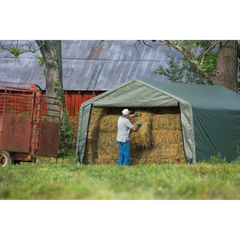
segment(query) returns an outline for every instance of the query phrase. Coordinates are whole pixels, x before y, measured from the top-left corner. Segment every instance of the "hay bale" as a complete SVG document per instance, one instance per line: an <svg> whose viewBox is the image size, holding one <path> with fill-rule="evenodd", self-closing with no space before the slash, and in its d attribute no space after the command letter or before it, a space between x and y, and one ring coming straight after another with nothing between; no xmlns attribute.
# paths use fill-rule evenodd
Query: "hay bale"
<svg viewBox="0 0 240 240"><path fill-rule="evenodd" d="M165 158L178 159L179 157L179 144L162 144L160 150L161 148L161 158Z"/></svg>
<svg viewBox="0 0 240 240"><path fill-rule="evenodd" d="M84 160L84 164L95 164L95 161L97 157L97 141L93 142L87 142L86 148L85 151Z"/></svg>
<svg viewBox="0 0 240 240"><path fill-rule="evenodd" d="M185 157L185 155L183 146L183 142L180 142L179 145L179 155L180 159L186 158Z"/></svg>
<svg viewBox="0 0 240 240"><path fill-rule="evenodd" d="M99 131L116 132L117 135L117 123L120 116L112 115L108 115L103 117L102 117L100 121L99 127Z"/></svg>
<svg viewBox="0 0 240 240"><path fill-rule="evenodd" d="M99 163L97 164L111 164L112 161L118 161L119 155L118 145L116 140L117 136L117 133L115 132L111 132L99 131L98 142L97 154L98 160L95 160Z"/></svg>
<svg viewBox="0 0 240 240"><path fill-rule="evenodd" d="M180 159L172 159L170 162L170 164L180 164Z"/></svg>
<svg viewBox="0 0 240 240"><path fill-rule="evenodd" d="M131 161L130 159L130 165L139 165L146 164L148 155L150 151L151 150L143 149L145 148L140 148L136 150L135 149L131 149L130 157Z"/></svg>
<svg viewBox="0 0 240 240"><path fill-rule="evenodd" d="M99 128L99 124L100 120L106 113L106 109L102 108L98 108L92 107L90 118L88 130L88 138L87 138L91 143L91 141L95 141L98 134Z"/></svg>
<svg viewBox="0 0 240 240"><path fill-rule="evenodd" d="M119 158L119 152L117 143L114 145L110 146L102 145L98 146L98 152L97 150L98 156L99 159L105 159L103 158L109 159L113 159L115 160Z"/></svg>
<svg viewBox="0 0 240 240"><path fill-rule="evenodd" d="M87 139L85 152L84 159L84 163L87 164L91 163L94 164L97 157L98 137L99 122L102 116L104 116L106 113L106 109L102 108L97 108L93 107L91 111L90 119L89 124Z"/></svg>
<svg viewBox="0 0 240 240"><path fill-rule="evenodd" d="M167 143L171 143L172 144L181 142L182 134L180 130L153 130L152 133L152 142L154 146L156 146Z"/></svg>
<svg viewBox="0 0 240 240"><path fill-rule="evenodd" d="M140 110L135 112L141 112L141 115L140 117L136 117L130 118L130 120L134 126L135 125L138 123L140 123L143 125L136 131L131 131L130 134L130 143L132 148L134 149L140 147L148 148L151 146L152 142L152 133L151 128L152 124L153 114L146 112L142 112Z"/></svg>
<svg viewBox="0 0 240 240"><path fill-rule="evenodd" d="M98 146L110 146L117 145L117 133L115 132L111 132L99 131L98 137L97 141L98 139Z"/></svg>
<svg viewBox="0 0 240 240"><path fill-rule="evenodd" d="M186 158L180 158L180 164L187 164Z"/></svg>
<svg viewBox="0 0 240 240"><path fill-rule="evenodd" d="M162 161L164 159L179 159L179 145L177 144L163 144L157 147L154 147L150 152L148 156L148 161L152 162L156 160L157 161Z"/></svg>
<svg viewBox="0 0 240 240"><path fill-rule="evenodd" d="M187 164L187 161L185 155L184 148L182 140L179 144L179 153L180 163L183 164Z"/></svg>
<svg viewBox="0 0 240 240"><path fill-rule="evenodd" d="M98 158L97 160L96 158L96 163L94 164L99 165L103 164L110 165L116 165L118 163L118 159L114 159L104 158Z"/></svg>
<svg viewBox="0 0 240 240"><path fill-rule="evenodd" d="M152 129L155 130L181 130L180 114L165 114L159 115L161 114L157 114L153 116Z"/></svg>

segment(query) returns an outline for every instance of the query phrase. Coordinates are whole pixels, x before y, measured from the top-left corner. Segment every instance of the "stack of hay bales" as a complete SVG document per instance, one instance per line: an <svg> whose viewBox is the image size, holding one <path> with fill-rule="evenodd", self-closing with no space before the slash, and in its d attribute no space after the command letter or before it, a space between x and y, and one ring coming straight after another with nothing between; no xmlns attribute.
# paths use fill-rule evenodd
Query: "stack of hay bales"
<svg viewBox="0 0 240 240"><path fill-rule="evenodd" d="M143 125L136 131L131 131L130 134L130 139L131 149L135 149L140 147L142 148L149 149L152 143L152 133L151 128L152 126L153 114L145 111L138 110L135 112L140 112L142 116L138 117L134 117L129 119L134 126L138 123L140 123Z"/></svg>
<svg viewBox="0 0 240 240"><path fill-rule="evenodd" d="M153 116L152 131L152 138L153 148L149 154L147 159L147 163L173 163L177 164L185 162L183 158L185 159L184 152L178 150L183 150L182 137L181 125L180 118L180 114L156 114ZM181 153L181 161L180 158L180 151Z"/></svg>
<svg viewBox="0 0 240 240"><path fill-rule="evenodd" d="M130 157L131 159L130 164L133 165L141 165L146 163L147 159L147 157L152 146L152 132L151 127L152 129L153 114L148 110L135 109L137 110L135 112L141 113L141 117L134 117L129 119L134 126L138 123L142 123L142 126L135 131L131 131L130 134L130 144L131 150Z"/></svg>
<svg viewBox="0 0 240 240"><path fill-rule="evenodd" d="M106 113L106 109L102 108L97 108L93 107L91 111L90 119L89 123L88 134L87 139L85 152L84 159L84 163L87 164L91 163L94 164L96 163L97 153L98 141L99 127L99 123L101 119Z"/></svg>
<svg viewBox="0 0 240 240"><path fill-rule="evenodd" d="M132 123L134 125L139 122L143 125L135 132L131 131L130 138L131 153L130 154L131 160L130 165L139 165L152 163L159 164L165 163L178 164L187 164L184 153L181 128L179 108L177 107L165 107L163 108L131 108L132 112L141 112L141 117L134 117L129 119ZM117 122L120 115L119 113L121 109L111 108L92 108L85 154L84 163L103 164L117 164L119 156L118 144L116 140L117 136Z"/></svg>
<svg viewBox="0 0 240 240"><path fill-rule="evenodd" d="M96 164L117 164L118 160L118 153L119 153L118 149L118 145L116 140L117 136L117 123L119 116L115 115L105 115L100 121L99 127L98 144L98 150L97 148L98 157L96 161Z"/></svg>

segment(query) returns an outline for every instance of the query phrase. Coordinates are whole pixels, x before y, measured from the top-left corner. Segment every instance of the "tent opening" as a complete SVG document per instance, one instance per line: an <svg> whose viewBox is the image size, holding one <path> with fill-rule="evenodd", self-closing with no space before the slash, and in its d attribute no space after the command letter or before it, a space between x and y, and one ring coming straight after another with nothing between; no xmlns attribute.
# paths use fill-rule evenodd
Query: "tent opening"
<svg viewBox="0 0 240 240"><path fill-rule="evenodd" d="M143 125L135 132L131 131L130 136L130 140L131 152L130 156L131 160L130 165L138 165L154 163L155 164L187 164L184 152L181 126L179 105L176 107L150 107L146 108L142 107L138 107L128 108L132 113L141 112L141 117L134 117L129 119L132 123L134 125L139 122ZM123 107L92 107L88 129L87 140L83 163L86 164L117 164L119 155L118 145L116 140L117 136L117 121L121 114Z"/></svg>

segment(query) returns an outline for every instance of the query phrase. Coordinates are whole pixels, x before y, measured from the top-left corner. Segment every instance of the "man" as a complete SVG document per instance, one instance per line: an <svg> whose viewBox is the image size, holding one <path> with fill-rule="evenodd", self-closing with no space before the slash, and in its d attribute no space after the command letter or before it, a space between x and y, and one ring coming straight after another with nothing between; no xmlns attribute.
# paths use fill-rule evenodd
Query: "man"
<svg viewBox="0 0 240 240"><path fill-rule="evenodd" d="M129 118L133 117L137 117L141 115L140 113L137 113L130 115L131 111L127 110L129 109L125 109L122 111L122 115L118 120L118 128L117 141L120 153L119 156L118 165L123 165L123 161L126 167L130 165L130 144L129 139L130 129L133 129L131 130L136 131L140 126L141 128L141 123L137 123L135 127L129 120ZM125 162L124 160L125 158Z"/></svg>

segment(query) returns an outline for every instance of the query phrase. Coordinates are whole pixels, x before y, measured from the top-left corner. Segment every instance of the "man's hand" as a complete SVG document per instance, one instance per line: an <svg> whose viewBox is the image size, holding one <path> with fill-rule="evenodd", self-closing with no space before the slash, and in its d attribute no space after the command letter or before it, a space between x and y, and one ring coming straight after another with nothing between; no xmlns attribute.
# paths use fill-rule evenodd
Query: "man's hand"
<svg viewBox="0 0 240 240"><path fill-rule="evenodd" d="M137 117L141 115L141 113L135 113L135 117Z"/></svg>
<svg viewBox="0 0 240 240"><path fill-rule="evenodd" d="M141 127L141 123L137 123L132 130L135 131L140 127Z"/></svg>

